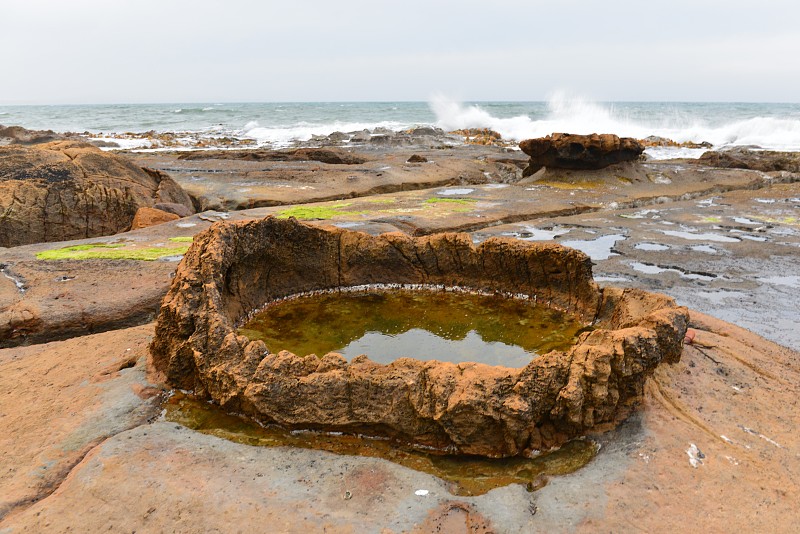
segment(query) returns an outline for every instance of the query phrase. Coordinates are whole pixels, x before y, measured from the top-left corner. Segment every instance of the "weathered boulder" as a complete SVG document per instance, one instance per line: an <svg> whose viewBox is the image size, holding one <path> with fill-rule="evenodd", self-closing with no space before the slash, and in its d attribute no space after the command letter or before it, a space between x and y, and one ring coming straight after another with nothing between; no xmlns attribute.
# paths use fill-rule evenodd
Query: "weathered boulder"
<svg viewBox="0 0 800 534"><path fill-rule="evenodd" d="M78 239L112 234L129 229L137 209L160 203L180 204L193 213L193 204L187 193L165 173L139 167L120 156L107 153L87 143L71 141L57 141L34 146L11 145L0 147L0 246L9 247L32 243Z"/></svg>
<svg viewBox="0 0 800 534"><path fill-rule="evenodd" d="M531 157L529 165L523 173L524 177L530 176L543 167L566 169L587 170L601 169L615 163L637 159L644 152L644 147L633 138L621 138L612 134L600 134L582 135L559 133L554 133L547 137L524 140L519 145L522 151Z"/></svg>
<svg viewBox="0 0 800 534"><path fill-rule="evenodd" d="M134 230L149 227L179 219L180 217L173 213L154 208L146 207L140 207L137 211L132 222L130 230Z"/></svg>
<svg viewBox="0 0 800 534"><path fill-rule="evenodd" d="M17 144L29 145L49 142L57 140L63 139L64 135L59 134L51 130L29 130L20 126L6 126L0 125L0 145Z"/></svg>
<svg viewBox="0 0 800 534"><path fill-rule="evenodd" d="M440 234L416 239L398 232L374 236L335 228L326 229L269 217L261 221L218 223L198 236L181 263L160 309L150 363L155 375L175 387L187 389L228 409L263 421L301 427L380 434L426 446L488 456L507 456L557 445L595 425L614 420L620 407L641 394L645 379L661 361L678 361L688 319L686 309L677 307L670 298L634 290L599 289L592 279L590 260L585 254L559 245L492 238L475 247L467 234ZM543 305L554 306L596 327L567 352L550 351L520 370L474 363L452 363L402 358L383 366L361 355L348 363L339 354L316 355L269 354L264 343L237 334L237 324L266 302L302 292L379 283L450 285L484 291L530 295Z"/></svg>

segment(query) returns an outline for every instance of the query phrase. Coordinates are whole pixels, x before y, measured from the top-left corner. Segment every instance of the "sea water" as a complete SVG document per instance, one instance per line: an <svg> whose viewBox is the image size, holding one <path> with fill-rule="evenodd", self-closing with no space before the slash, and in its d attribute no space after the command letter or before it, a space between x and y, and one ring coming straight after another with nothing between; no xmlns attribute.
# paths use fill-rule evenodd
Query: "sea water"
<svg viewBox="0 0 800 534"><path fill-rule="evenodd" d="M253 339L262 339L273 354L285 349L301 356L312 354L322 356L329 352L341 353L348 361L364 353L373 361L386 364L402 357L450 362L473 362L510 367L524 367L538 354L569 348L585 327L573 317L556 309L534 304L533 300L457 291L425 290L373 289L361 291L338 291L286 299L271 303L239 329L239 333Z"/></svg>
<svg viewBox="0 0 800 534"><path fill-rule="evenodd" d="M278 148L309 141L315 135L324 136L336 131L349 132L382 129L398 131L420 126L433 126L449 131L464 128L491 128L507 139L516 141L561 132L580 134L609 133L642 139L653 135L679 142L709 142L716 148L754 146L766 149L800 151L800 104L755 103L595 102L560 95L546 102L488 102L464 103L437 97L428 102L211 103L0 106L0 124L21 126L31 129L51 129L58 132L87 132L118 140L121 148L151 149L153 143L144 136L128 140L123 133L177 133L187 148L193 147L200 138L226 138L249 140L255 146ZM650 148L646 152L653 157L698 157L704 149Z"/></svg>

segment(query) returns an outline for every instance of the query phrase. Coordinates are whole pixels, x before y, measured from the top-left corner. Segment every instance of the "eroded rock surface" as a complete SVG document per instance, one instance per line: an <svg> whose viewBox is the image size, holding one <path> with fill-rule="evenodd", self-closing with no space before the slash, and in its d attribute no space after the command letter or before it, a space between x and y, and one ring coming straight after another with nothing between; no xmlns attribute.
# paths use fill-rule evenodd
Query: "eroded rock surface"
<svg viewBox="0 0 800 534"><path fill-rule="evenodd" d="M700 163L714 167L725 168L735 168L757 170L766 172L777 171L786 171L794 173L800 172L800 153L756 150L752 150L745 148L737 148L728 150L705 152L699 159Z"/></svg>
<svg viewBox="0 0 800 534"><path fill-rule="evenodd" d="M615 163L636 160L643 152L645 147L633 138L621 138L612 134L601 134L581 135L561 133L555 133L547 137L524 140L519 145L522 151L531 157L529 165L524 171L523 176L530 176L543 167L548 167L566 169L589 170L600 169Z"/></svg>
<svg viewBox="0 0 800 534"><path fill-rule="evenodd" d="M9 247L32 243L86 238L117 233L130 227L136 211L141 207L150 207L157 203L172 203L182 205L194 212L191 200L181 187L164 173L141 168L121 157L106 153L86 143L71 141L58 141L35 146L12 145L0 147L0 246Z"/></svg>
<svg viewBox="0 0 800 534"><path fill-rule="evenodd" d="M665 297L632 290L599 289L592 280L590 259L582 253L553 244L524 243L511 239L490 239L475 248L469 235L447 233L415 239L399 232L373 236L344 230L316 228L290 220L267 219L242 223L219 223L198 236L181 264L160 313L151 350L153 367L171 384L209 398L230 410L288 425L380 433L440 449L451 448L464 453L501 456L557 445L599 423L613 420L620 405L641 394L644 380L662 360L677 361L687 321L686 310ZM538 302L563 309L597 328L581 335L579 343L566 353L554 351L539 357L522 369L404 359L383 366L361 356L348 363L339 355L269 354L263 342L237 335L235 326L243 317L270 300L303 292L378 283L437 284L535 296Z"/></svg>

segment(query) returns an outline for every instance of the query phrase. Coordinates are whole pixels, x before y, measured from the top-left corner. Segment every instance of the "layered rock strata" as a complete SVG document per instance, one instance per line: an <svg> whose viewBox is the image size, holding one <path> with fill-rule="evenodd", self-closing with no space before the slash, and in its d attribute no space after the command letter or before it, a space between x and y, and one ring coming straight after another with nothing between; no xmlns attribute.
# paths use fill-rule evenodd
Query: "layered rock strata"
<svg viewBox="0 0 800 534"><path fill-rule="evenodd" d="M547 137L524 140L519 145L522 151L531 158L528 166L523 173L524 177L532 175L543 167L564 169L587 170L594 170L603 168L613 164L637 159L643 152L645 147L633 138L621 138L612 134L601 134L581 135L561 133L554 133Z"/></svg>
<svg viewBox="0 0 800 534"><path fill-rule="evenodd" d="M69 240L108 235L129 229L138 209L142 207L151 207L158 203L180 204L187 212L194 213L193 204L188 194L166 174L137 166L122 157L104 152L86 143L71 141L58 141L34 146L9 145L0 147L0 247L10 247L33 243Z"/></svg>
<svg viewBox="0 0 800 534"><path fill-rule="evenodd" d="M154 375L176 387L191 390L229 410L287 426L379 434L442 450L490 456L516 455L561 444L600 423L614 420L622 406L641 395L644 381L659 363L679 360L688 312L666 297L635 290L601 289L593 282L589 257L560 245L492 238L475 247L466 234L440 234L415 239L399 232L374 236L345 230L313 227L295 221L267 218L259 221L218 223L197 237L180 265L159 313L150 361ZM266 302L293 294L367 284L437 284L535 297L538 304L557 307L594 326L568 351L542 354L521 370L466 362L457 364L404 358L382 366L361 355L348 363L341 355L295 355L288 352L269 353L263 342L237 335L237 324Z"/></svg>

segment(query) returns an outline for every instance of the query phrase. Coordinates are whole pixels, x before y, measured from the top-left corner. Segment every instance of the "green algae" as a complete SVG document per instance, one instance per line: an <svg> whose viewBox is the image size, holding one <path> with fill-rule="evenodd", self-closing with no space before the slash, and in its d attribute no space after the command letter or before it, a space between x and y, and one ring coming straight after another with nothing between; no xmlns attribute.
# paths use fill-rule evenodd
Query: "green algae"
<svg viewBox="0 0 800 534"><path fill-rule="evenodd" d="M276 425L260 425L244 417L227 414L217 406L177 392L164 405L166 419L194 430L238 443L254 446L272 447L285 446L326 451L342 455L381 458L420 472L431 474L450 483L450 490L454 495L469 496L481 495L493 489L513 484L523 484L530 492L545 486L548 477L573 473L590 462L597 453L597 445L591 441L580 439L569 442L556 451L547 452L535 458L516 457L496 459L462 455L442 455L418 449L395 440L343 434L312 431L295 431Z"/></svg>
<svg viewBox="0 0 800 534"><path fill-rule="evenodd" d="M342 209L351 205L351 203L342 203L326 206L298 206L282 210L276 214L277 218L282 219L287 219L291 217L303 220L324 220L331 219L337 216L346 215L358 215L366 213L365 211L348 211Z"/></svg>
<svg viewBox="0 0 800 534"><path fill-rule="evenodd" d="M125 244L115 244L97 243L71 246L43 251L36 254L38 260L87 260L92 259L115 260L123 259L145 261L153 261L165 257L185 254L188 249L188 245L183 246L161 247L127 248Z"/></svg>
<svg viewBox="0 0 800 534"><path fill-rule="evenodd" d="M348 360L365 353L373 361L385 364L402 357L455 362L469 361L509 367L524 367L534 356L554 350L566 350L573 344L584 326L565 313L522 299L471 293L425 289L407 290L370 289L363 291L334 292L294 298L272 303L238 330L250 339L262 339L273 354L286 349L298 355L340 353Z"/></svg>
<svg viewBox="0 0 800 534"><path fill-rule="evenodd" d="M193 236L179 236L177 237L173 237L169 238L169 241L173 242L184 243L189 243L193 242Z"/></svg>

